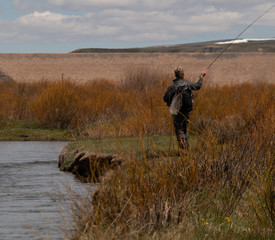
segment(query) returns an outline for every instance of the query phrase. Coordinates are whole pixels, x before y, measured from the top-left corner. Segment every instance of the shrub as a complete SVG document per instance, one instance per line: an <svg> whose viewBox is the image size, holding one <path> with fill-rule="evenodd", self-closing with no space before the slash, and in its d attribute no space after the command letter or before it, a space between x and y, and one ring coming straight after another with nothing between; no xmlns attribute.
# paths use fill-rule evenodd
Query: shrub
<svg viewBox="0 0 275 240"><path fill-rule="evenodd" d="M124 91L131 90L135 90L142 91L149 88L155 88L159 86L160 80L162 77L162 75L159 70L156 69L147 65L141 64L137 65L136 65L129 67L125 70L125 74L122 80L121 86L122 85Z"/></svg>
<svg viewBox="0 0 275 240"><path fill-rule="evenodd" d="M47 127L52 128L65 128L74 127L77 121L76 117L80 107L81 103L80 93L76 84L68 81L64 82L57 81L49 84L46 88L42 90L41 94L37 95L33 100L30 105L31 110L32 110L36 118L39 122Z"/></svg>

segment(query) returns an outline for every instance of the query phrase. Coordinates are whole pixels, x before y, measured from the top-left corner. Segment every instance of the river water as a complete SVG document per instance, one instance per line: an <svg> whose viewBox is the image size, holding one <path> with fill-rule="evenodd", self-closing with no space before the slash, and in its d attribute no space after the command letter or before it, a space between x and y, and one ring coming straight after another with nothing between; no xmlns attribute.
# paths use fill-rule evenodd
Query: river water
<svg viewBox="0 0 275 240"><path fill-rule="evenodd" d="M58 156L62 149L66 144L66 142L0 142L0 240L10 240L19 239L23 240L46 239L64 239L64 231L70 231L69 223L71 223L69 211L71 202L67 188L69 185L71 190L82 196L87 194L86 184L82 183L75 178L72 174L59 171L58 164ZM62 196L66 199L67 195L67 201L61 200Z"/></svg>

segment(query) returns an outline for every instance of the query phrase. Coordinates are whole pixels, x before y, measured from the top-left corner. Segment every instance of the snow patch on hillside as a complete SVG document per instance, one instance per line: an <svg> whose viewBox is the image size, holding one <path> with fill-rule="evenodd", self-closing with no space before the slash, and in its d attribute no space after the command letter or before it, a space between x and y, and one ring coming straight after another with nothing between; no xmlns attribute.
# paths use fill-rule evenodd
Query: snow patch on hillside
<svg viewBox="0 0 275 240"><path fill-rule="evenodd" d="M215 44L228 44L233 43L231 44L246 43L251 42L266 41L275 41L275 38L262 38L260 39L239 39L227 41L216 42Z"/></svg>

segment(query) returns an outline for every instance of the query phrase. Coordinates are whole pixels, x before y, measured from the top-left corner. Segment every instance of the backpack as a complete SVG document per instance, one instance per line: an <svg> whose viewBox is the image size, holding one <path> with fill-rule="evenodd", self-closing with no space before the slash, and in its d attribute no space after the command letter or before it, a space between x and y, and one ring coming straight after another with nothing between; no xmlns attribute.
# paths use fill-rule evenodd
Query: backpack
<svg viewBox="0 0 275 240"><path fill-rule="evenodd" d="M175 87L175 93L172 100L170 107L169 112L174 115L177 115L180 111L185 113L187 112L191 112L193 108L192 91L188 85L180 83L178 85L176 82Z"/></svg>

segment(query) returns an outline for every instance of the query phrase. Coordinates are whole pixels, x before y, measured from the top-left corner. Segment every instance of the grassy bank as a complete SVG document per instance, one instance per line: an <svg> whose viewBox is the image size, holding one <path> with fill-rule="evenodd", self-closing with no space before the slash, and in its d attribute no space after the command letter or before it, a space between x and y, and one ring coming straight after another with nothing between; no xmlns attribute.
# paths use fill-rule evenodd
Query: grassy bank
<svg viewBox="0 0 275 240"><path fill-rule="evenodd" d="M133 156L143 158L149 158L167 155L173 156L178 153L178 147L176 139L174 136L164 135L152 135L154 136L126 137L116 137L94 138L90 138L83 140L71 141L63 150L61 154L64 158L64 162L60 165L60 169L65 171L69 169L73 162L75 157L81 152L91 153L98 154L115 154L118 156L123 158ZM195 140L195 136L191 135L189 139L192 144ZM91 165L89 170L92 170ZM92 172L96 171L95 168ZM82 179L86 181L88 179Z"/></svg>
<svg viewBox="0 0 275 240"><path fill-rule="evenodd" d="M174 153L178 148L177 143L175 137L171 137L170 135L151 135L153 136L133 137L135 136L129 137L113 137L97 138L93 138L81 140L70 142L67 146L68 150L81 149L89 151L93 150L94 152L105 153L110 153L123 154L132 152L136 156L148 155L153 154L153 152L163 153L167 153L169 152ZM194 140L194 136L192 136L190 138L191 144Z"/></svg>
<svg viewBox="0 0 275 240"><path fill-rule="evenodd" d="M114 166L114 160L116 164L120 164L122 159L130 156L141 157L150 157L168 154L173 155L177 153L177 143L175 142L175 138L165 135L153 135L155 136L137 137L116 137L94 138L89 138L89 139L73 141L67 144L60 154L59 159L59 166L60 170L72 172L78 176L82 181L91 183L98 182L100 176L102 176L110 170L110 165ZM87 160L82 159L80 164L78 160L80 155L86 159L88 156ZM113 159L109 162L108 158ZM96 158L91 156L98 156Z"/></svg>
<svg viewBox="0 0 275 240"><path fill-rule="evenodd" d="M13 121L4 121L0 122L0 141L71 141L76 139L75 131L66 129L52 129L46 128L38 124L31 122L27 122L19 120Z"/></svg>
<svg viewBox="0 0 275 240"><path fill-rule="evenodd" d="M228 128L230 124L220 132L210 125L193 138L189 154L184 153L179 156L175 154L139 155L124 154L124 164L116 170L108 172L97 187L96 194L88 198L75 197L72 206L75 233L68 233L70 239L193 239L274 239L275 204L274 199L274 115L267 113L260 115L256 115L243 125L236 124L233 128ZM133 149L139 148L142 153L145 146L135 143ZM113 142L106 139L102 141L104 145ZM95 147L94 143L87 145L88 149ZM155 147L162 144L150 144ZM166 148L169 137L166 137ZM118 144L123 147L123 141Z"/></svg>

